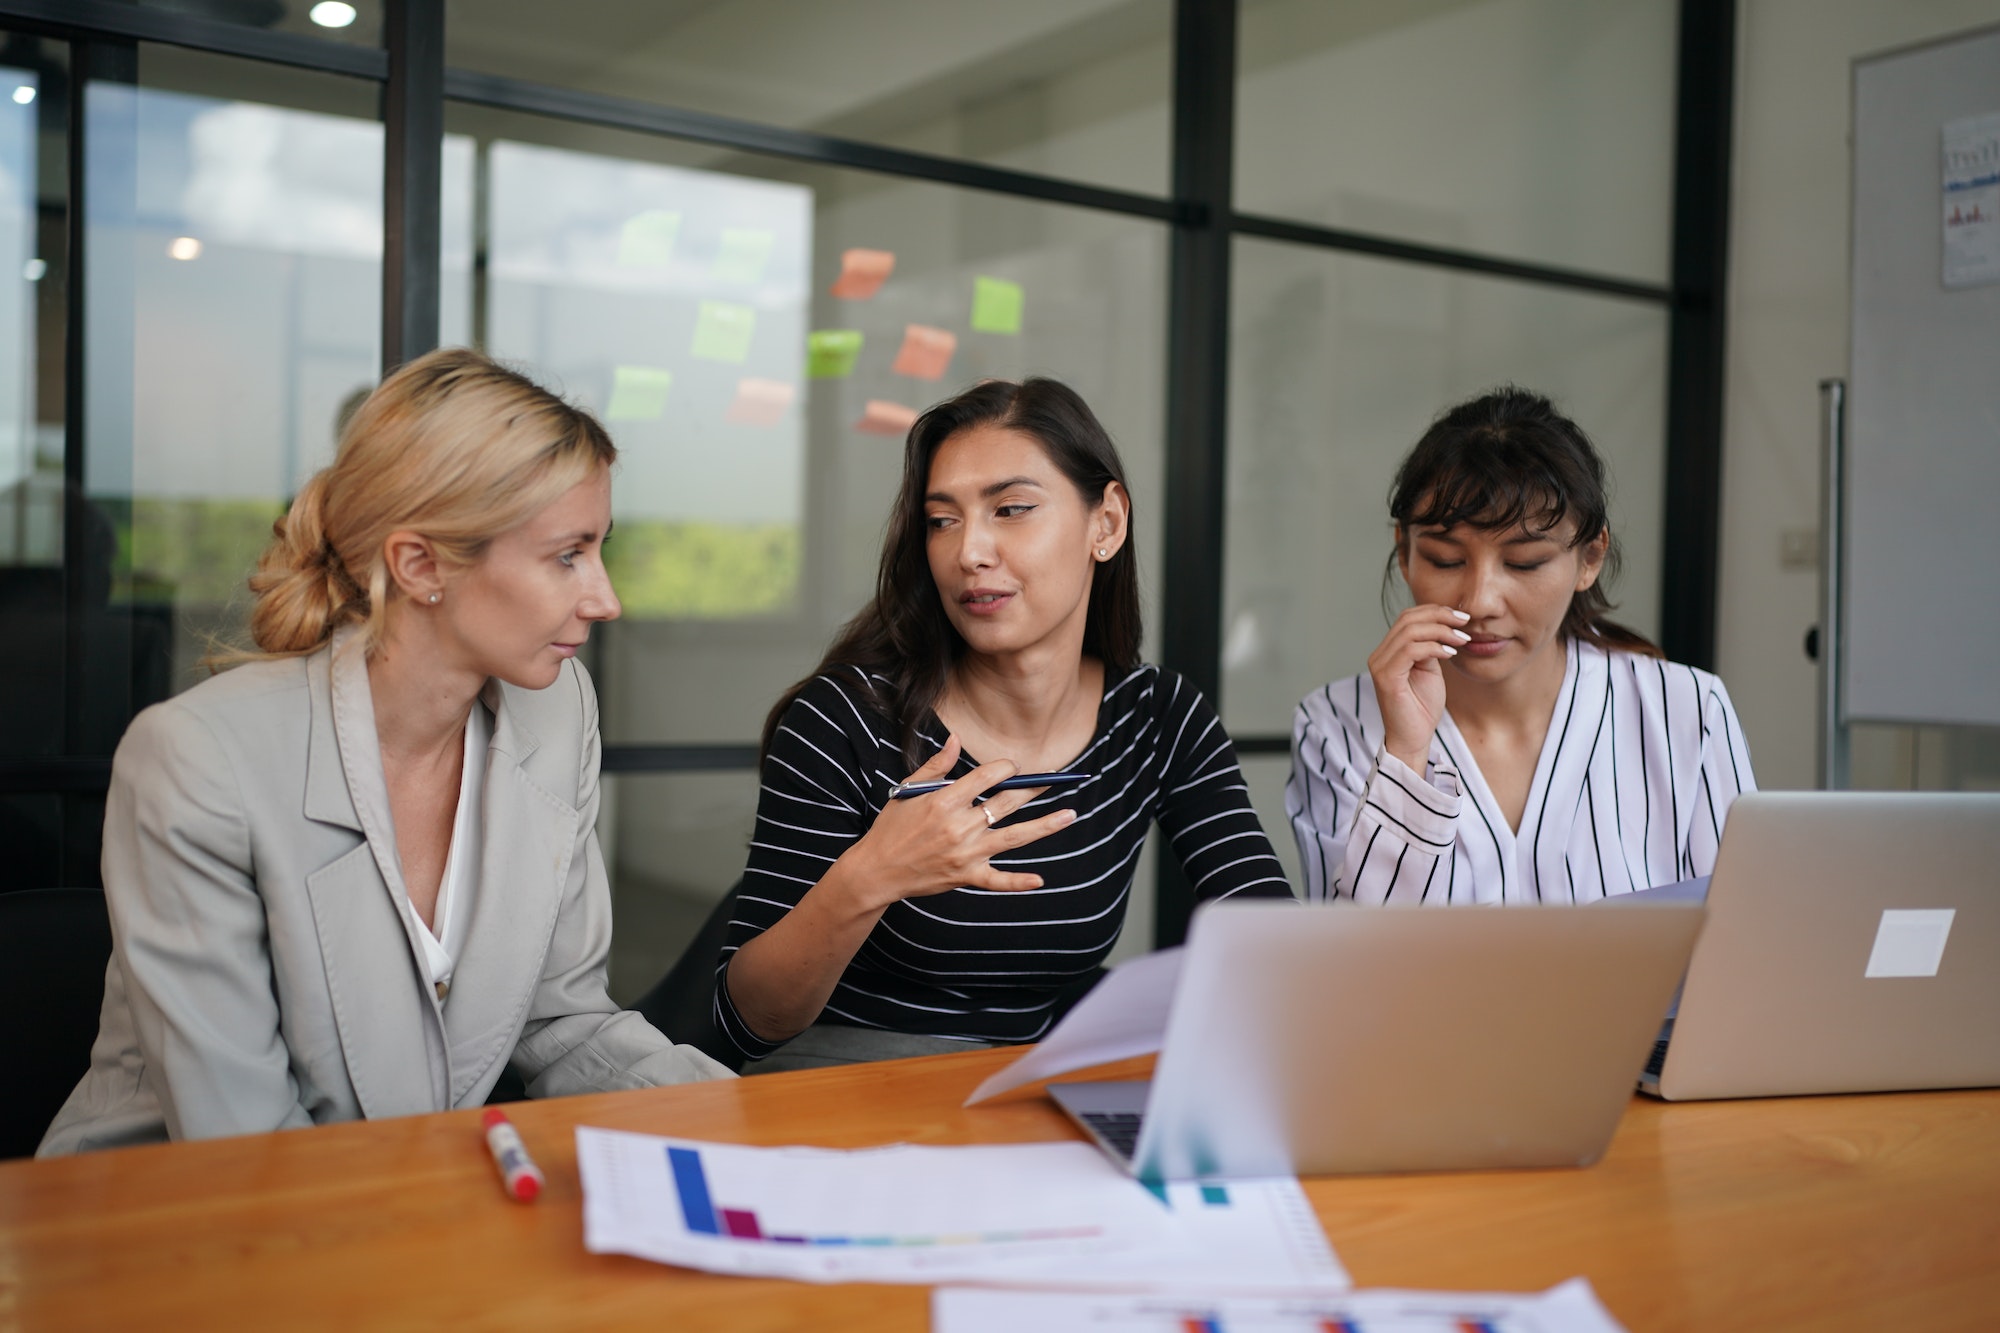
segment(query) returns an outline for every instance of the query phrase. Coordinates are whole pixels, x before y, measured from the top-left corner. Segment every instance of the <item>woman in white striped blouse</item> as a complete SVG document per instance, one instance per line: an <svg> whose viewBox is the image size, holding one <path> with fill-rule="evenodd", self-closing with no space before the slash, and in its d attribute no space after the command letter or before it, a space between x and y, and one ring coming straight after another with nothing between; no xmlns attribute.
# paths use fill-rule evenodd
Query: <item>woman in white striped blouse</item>
<svg viewBox="0 0 2000 1333"><path fill-rule="evenodd" d="M1594 899L1710 873L1730 802L1754 785L1746 742L1722 682L1709 672L1667 662L1650 642L1608 620L1604 576L1616 564L1601 461L1583 432L1542 397L1510 386L1453 408L1435 422L1398 471L1391 498L1396 544L1392 560L1416 603L1397 618L1360 675L1335 681L1303 699L1294 718L1293 773L1285 796L1300 851L1307 897L1371 903L1505 903Z"/></svg>

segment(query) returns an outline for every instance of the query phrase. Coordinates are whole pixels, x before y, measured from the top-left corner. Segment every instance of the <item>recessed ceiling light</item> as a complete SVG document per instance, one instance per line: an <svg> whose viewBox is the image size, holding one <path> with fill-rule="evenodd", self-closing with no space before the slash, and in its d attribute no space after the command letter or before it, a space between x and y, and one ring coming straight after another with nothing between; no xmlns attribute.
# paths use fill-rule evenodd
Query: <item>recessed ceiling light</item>
<svg viewBox="0 0 2000 1333"><path fill-rule="evenodd" d="M12 99L16 104L25 105L32 103L37 95L37 89L31 86L23 85L17 87L12 94Z"/></svg>
<svg viewBox="0 0 2000 1333"><path fill-rule="evenodd" d="M202 252L202 244L197 238L183 236L173 239L167 248L168 255L175 260L190 261L199 257Z"/></svg>
<svg viewBox="0 0 2000 1333"><path fill-rule="evenodd" d="M357 12L354 6L341 0L321 0L309 9L309 17L315 24L330 28L345 28L356 21Z"/></svg>

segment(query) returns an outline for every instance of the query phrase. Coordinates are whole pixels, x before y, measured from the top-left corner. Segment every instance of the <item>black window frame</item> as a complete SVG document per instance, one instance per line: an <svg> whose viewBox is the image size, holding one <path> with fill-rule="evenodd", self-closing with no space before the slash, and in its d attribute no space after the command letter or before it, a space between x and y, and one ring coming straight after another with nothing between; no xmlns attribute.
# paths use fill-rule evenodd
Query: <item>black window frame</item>
<svg viewBox="0 0 2000 1333"><path fill-rule="evenodd" d="M445 104L456 102L1159 221L1170 226L1164 507L1169 540L1162 574L1160 659L1220 702L1231 241L1239 236L1618 297L1663 307L1669 317L1661 617L1662 646L1671 658L1712 670L1715 651L1735 0L1680 0L1677 61L1671 274L1663 285L1236 211L1232 201L1238 0L1175 0L1170 193L1158 196L445 66L445 0L386 0L381 48L262 30L105 0L0 0L0 26L69 42L72 68L66 467L80 469L83 412L82 185L86 146L81 101L90 70L129 67L138 43L151 42L378 82L385 130L383 318L385 369L426 350L438 341L440 162ZM76 754L0 760L0 795L101 799L111 776L109 756ZM606 744L603 771L619 774L742 770L756 766L755 745ZM1183 939L1192 899L1171 858L1164 858L1156 888L1155 943ZM1249 733L1235 738L1242 754L1288 753L1287 736Z"/></svg>

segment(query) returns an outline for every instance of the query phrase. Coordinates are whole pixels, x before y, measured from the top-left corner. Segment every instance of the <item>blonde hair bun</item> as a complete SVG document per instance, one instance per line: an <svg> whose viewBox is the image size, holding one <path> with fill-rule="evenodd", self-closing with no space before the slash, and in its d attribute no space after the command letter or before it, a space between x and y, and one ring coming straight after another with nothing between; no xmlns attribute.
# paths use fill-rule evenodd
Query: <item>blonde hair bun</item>
<svg viewBox="0 0 2000 1333"><path fill-rule="evenodd" d="M495 538L517 526L617 456L600 422L517 372L470 348L435 350L395 370L361 403L341 432L335 461L307 481L275 528L249 584L256 599L249 621L257 658L313 652L344 624L362 624L371 653L379 641L391 586L382 548L390 533L420 531L447 561L463 565L477 561Z"/></svg>

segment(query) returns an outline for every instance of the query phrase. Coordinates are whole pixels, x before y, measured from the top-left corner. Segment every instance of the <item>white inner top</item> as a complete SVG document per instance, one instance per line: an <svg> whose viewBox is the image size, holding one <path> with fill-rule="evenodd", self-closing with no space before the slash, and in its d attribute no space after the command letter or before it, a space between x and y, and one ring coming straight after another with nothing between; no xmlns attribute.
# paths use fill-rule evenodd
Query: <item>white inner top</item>
<svg viewBox="0 0 2000 1333"><path fill-rule="evenodd" d="M452 836L434 910L433 925L427 928L419 915L415 917L422 951L434 988L448 986L469 924L477 882L477 870L483 835L481 801L493 720L482 703L474 702L465 728L463 770Z"/></svg>

